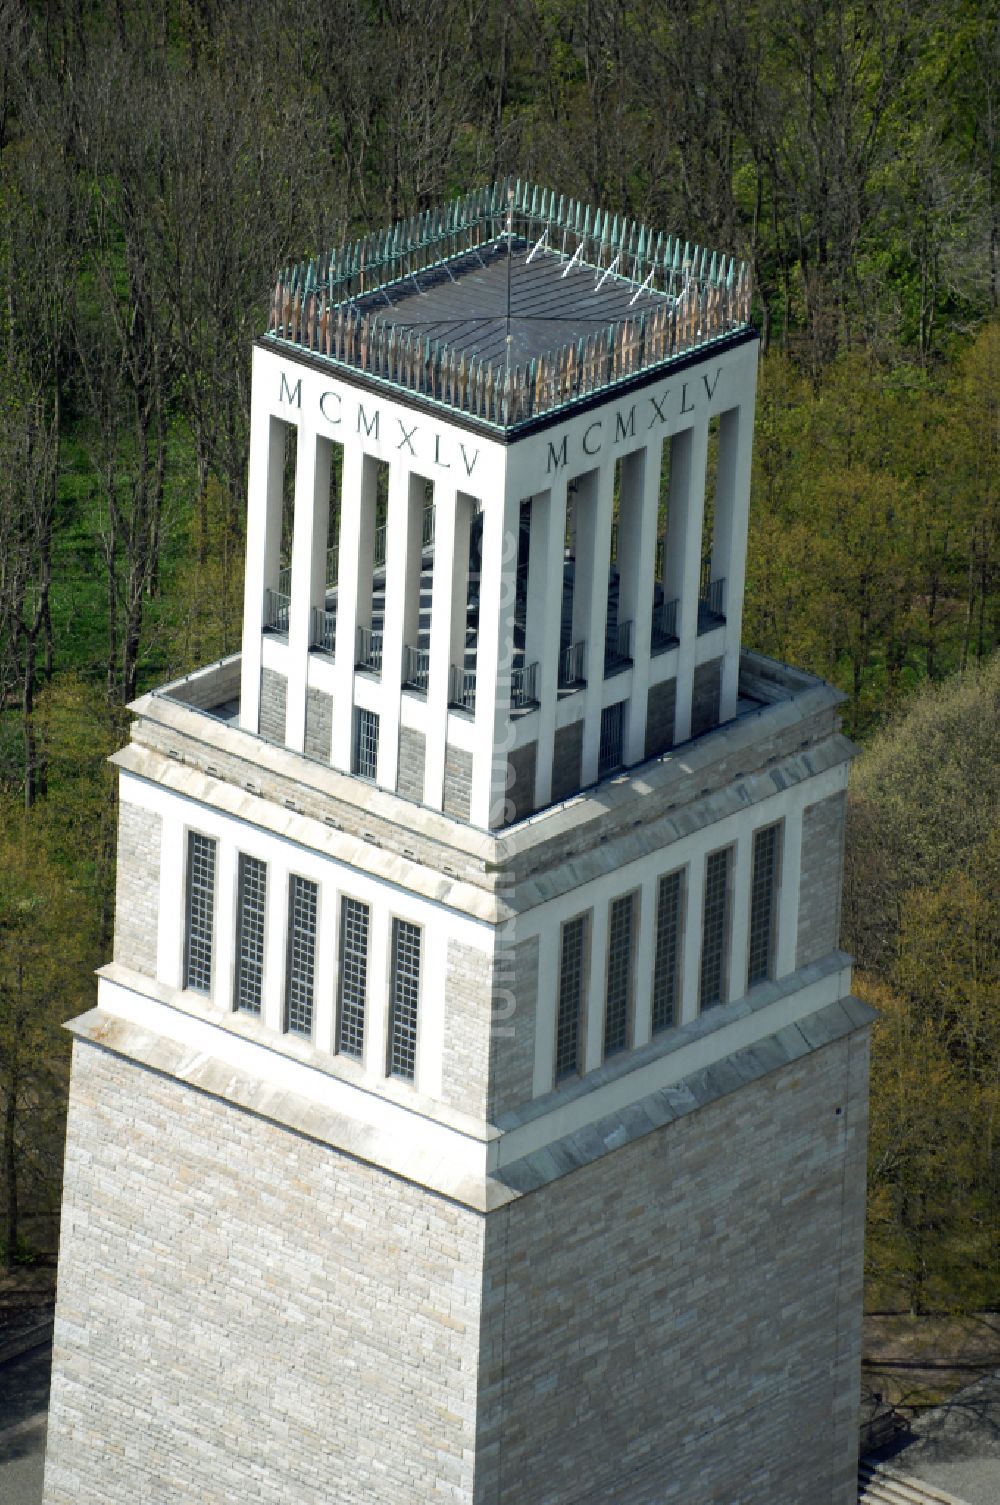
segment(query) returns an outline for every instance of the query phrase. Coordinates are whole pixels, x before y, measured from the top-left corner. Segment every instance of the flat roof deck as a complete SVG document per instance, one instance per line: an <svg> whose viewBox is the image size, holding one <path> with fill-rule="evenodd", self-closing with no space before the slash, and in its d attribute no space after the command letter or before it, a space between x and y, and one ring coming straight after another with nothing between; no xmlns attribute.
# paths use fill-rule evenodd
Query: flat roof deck
<svg viewBox="0 0 1000 1505"><path fill-rule="evenodd" d="M477 359L498 373L506 369L509 354L510 367L523 366L562 346L602 334L611 325L655 311L669 302L667 295L659 291L640 292L632 282L613 274L607 275L579 262L571 267L567 258L542 247L531 260L532 247L523 238L512 239L509 252L506 237L356 300L355 308L377 321L415 332L426 340L443 342L458 354Z"/></svg>
<svg viewBox="0 0 1000 1505"><path fill-rule="evenodd" d="M277 344L341 368L364 384L393 389L420 403L450 409L467 423L505 438L559 419L567 407L602 400L609 389L651 380L661 367L695 357L700 348L750 338L750 274L745 264L528 184L506 180L317 259L288 267L277 278L265 344Z"/></svg>

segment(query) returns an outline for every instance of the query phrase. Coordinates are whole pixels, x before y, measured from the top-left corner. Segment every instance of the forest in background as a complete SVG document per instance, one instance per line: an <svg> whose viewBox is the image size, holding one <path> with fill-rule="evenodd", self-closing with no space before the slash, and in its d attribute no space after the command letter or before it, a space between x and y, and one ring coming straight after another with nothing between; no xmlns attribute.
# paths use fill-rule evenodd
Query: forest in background
<svg viewBox="0 0 1000 1505"><path fill-rule="evenodd" d="M292 0L280 7L229 0L0 1L0 1195L0 1248L9 1264L50 1255L55 1245L68 1062L63 1020L93 1005L93 970L108 954L112 923L116 792L105 757L127 737L127 702L144 688L236 648L240 629L251 342L263 328L276 268L511 171L749 261L762 344L744 638L749 646L823 674L845 690L845 726L864 748L852 778L844 944L858 955L857 989L882 1009L874 1037L867 1277L869 1304L926 1312L1000 1307L1000 659L1000 312L1000 22L983 0L509 0Z"/></svg>

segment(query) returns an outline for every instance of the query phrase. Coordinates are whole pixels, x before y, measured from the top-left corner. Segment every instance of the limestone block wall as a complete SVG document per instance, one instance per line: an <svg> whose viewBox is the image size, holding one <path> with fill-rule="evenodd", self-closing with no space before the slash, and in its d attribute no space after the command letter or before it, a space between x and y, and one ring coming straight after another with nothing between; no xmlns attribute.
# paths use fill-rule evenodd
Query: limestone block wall
<svg viewBox="0 0 1000 1505"><path fill-rule="evenodd" d="M841 914L846 792L840 792L804 809L802 823L801 879L797 947L797 966L801 967L825 955L839 945Z"/></svg>
<svg viewBox="0 0 1000 1505"><path fill-rule="evenodd" d="M583 721L577 721L565 727L557 729L554 740L552 779L552 801L557 802L571 796L579 791L581 783L583 732Z"/></svg>
<svg viewBox="0 0 1000 1505"><path fill-rule="evenodd" d="M260 722L259 729L260 735L269 740L284 744L286 730L287 676L265 667L261 674Z"/></svg>
<svg viewBox="0 0 1000 1505"><path fill-rule="evenodd" d="M501 931L494 979L492 1056L488 1115L493 1120L532 1100L538 985L539 940L536 936L506 945Z"/></svg>
<svg viewBox="0 0 1000 1505"><path fill-rule="evenodd" d="M857 1407L860 1367L867 1041L864 1031L821 1049L515 1202L489 1219L483 1306L493 1331L484 1332L477 1505L817 1505L852 1505L856 1501Z"/></svg>
<svg viewBox="0 0 1000 1505"><path fill-rule="evenodd" d="M472 754L449 743L446 748L443 803L444 812L454 818L468 821L470 817L470 808L473 766Z"/></svg>
<svg viewBox="0 0 1000 1505"><path fill-rule="evenodd" d="M510 808L508 823L513 823L533 813L538 741L532 741L510 753L508 760L507 799Z"/></svg>
<svg viewBox="0 0 1000 1505"><path fill-rule="evenodd" d="M446 1104L485 1119L489 1090L491 1011L493 963L489 955L453 939L448 942L446 972L442 1072L442 1099Z"/></svg>
<svg viewBox="0 0 1000 1505"><path fill-rule="evenodd" d="M156 975L162 824L161 817L122 801L119 810L116 886L116 917L113 959L151 977Z"/></svg>
<svg viewBox="0 0 1000 1505"><path fill-rule="evenodd" d="M402 725L400 730L397 792L401 795L422 803L424 794L424 781L426 746L426 739L424 733Z"/></svg>
<svg viewBox="0 0 1000 1505"><path fill-rule="evenodd" d="M676 700L676 679L670 679L651 686L648 695L645 743L645 757L650 758L668 750L673 746Z"/></svg>
<svg viewBox="0 0 1000 1505"><path fill-rule="evenodd" d="M718 725L720 717L720 704L722 659L718 658L697 666L694 673L692 701L691 736L696 737Z"/></svg>
<svg viewBox="0 0 1000 1505"><path fill-rule="evenodd" d="M224 1505L421 1505L472 1500L483 1222L465 1208L93 1046L76 1044L69 1113L57 1314L44 1505L191 1505L195 1500Z"/></svg>
<svg viewBox="0 0 1000 1505"><path fill-rule="evenodd" d="M328 764L331 756L333 709L333 697L311 686L307 690L304 750L306 755Z"/></svg>

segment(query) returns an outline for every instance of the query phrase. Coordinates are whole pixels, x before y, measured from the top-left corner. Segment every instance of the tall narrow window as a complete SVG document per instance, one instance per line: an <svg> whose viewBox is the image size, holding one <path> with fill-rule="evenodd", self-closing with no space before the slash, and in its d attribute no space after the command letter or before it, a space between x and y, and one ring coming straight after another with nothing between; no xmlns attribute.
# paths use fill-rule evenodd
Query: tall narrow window
<svg viewBox="0 0 1000 1505"><path fill-rule="evenodd" d="M622 767L623 752L624 702L618 702L613 705L604 708L601 714L598 776L602 777Z"/></svg>
<svg viewBox="0 0 1000 1505"><path fill-rule="evenodd" d="M379 718L378 713L359 707L356 712L354 772L364 778L371 780L376 778L377 768L379 733Z"/></svg>
<svg viewBox="0 0 1000 1505"><path fill-rule="evenodd" d="M700 986L700 1005L703 1010L723 1002L725 982L725 952L728 923L728 894L731 847L708 855L706 860Z"/></svg>
<svg viewBox="0 0 1000 1505"><path fill-rule="evenodd" d="M392 930L392 965L389 1033L389 1070L391 1074L412 1081L415 1075L418 1011L421 932L419 926L394 918Z"/></svg>
<svg viewBox="0 0 1000 1505"><path fill-rule="evenodd" d="M587 916L582 914L562 926L555 1070L556 1080L578 1073L580 1069L581 1027L584 997L584 967L587 930Z"/></svg>
<svg viewBox="0 0 1000 1505"><path fill-rule="evenodd" d="M369 906L351 898L343 897L341 907L340 984L338 1031L338 1048L341 1053L358 1058L363 1056L369 938Z"/></svg>
<svg viewBox="0 0 1000 1505"><path fill-rule="evenodd" d="M316 883L293 874L290 879L285 1016L285 1027L288 1032L308 1036L312 1034L318 891Z"/></svg>
<svg viewBox="0 0 1000 1505"><path fill-rule="evenodd" d="M759 830L754 834L751 885L748 958L748 987L772 977L775 921L775 905L778 869L778 844L779 826L775 824Z"/></svg>
<svg viewBox="0 0 1000 1505"><path fill-rule="evenodd" d="M677 1022L679 957L679 940L681 929L682 872L678 870L661 878L658 886L652 1005L652 1033L673 1027Z"/></svg>
<svg viewBox="0 0 1000 1505"><path fill-rule="evenodd" d="M634 894L629 894L614 901L611 906L609 925L604 1049L605 1057L626 1048L629 1038L632 992L632 941Z"/></svg>
<svg viewBox="0 0 1000 1505"><path fill-rule="evenodd" d="M263 861L241 853L239 857L236 933L235 1005L238 1010L257 1016L261 1013L265 934L266 888L266 865Z"/></svg>
<svg viewBox="0 0 1000 1505"><path fill-rule="evenodd" d="M207 994L211 992L215 886L216 840L196 832L190 832L188 838L188 875L185 958L185 987Z"/></svg>

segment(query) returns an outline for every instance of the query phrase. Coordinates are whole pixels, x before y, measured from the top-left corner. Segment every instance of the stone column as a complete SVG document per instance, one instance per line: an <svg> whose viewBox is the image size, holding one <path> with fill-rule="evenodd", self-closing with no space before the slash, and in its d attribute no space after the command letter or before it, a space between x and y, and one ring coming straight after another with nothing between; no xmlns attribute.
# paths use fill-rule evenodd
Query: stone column
<svg viewBox="0 0 1000 1505"><path fill-rule="evenodd" d="M554 1082L556 1030L558 1003L560 931L559 926L549 924L539 936L538 976L533 1097L541 1096L552 1090Z"/></svg>
<svg viewBox="0 0 1000 1505"><path fill-rule="evenodd" d="M697 641L698 605L700 590L700 570L707 449L707 423L702 419L673 447L672 455L669 509L672 557L667 566L670 583L669 599L677 591L679 641L674 741L679 744L689 739L691 731L693 687Z"/></svg>
<svg viewBox="0 0 1000 1505"><path fill-rule="evenodd" d="M484 510L476 678L475 734L470 812L471 823L485 828L499 822L506 795L507 764L510 738L510 673L513 643L520 506L519 499L499 490L484 498Z"/></svg>
<svg viewBox="0 0 1000 1505"><path fill-rule="evenodd" d="M281 1033L284 1027L285 953L288 911L288 873L274 862L269 862L267 873L267 888L265 956L261 1018L266 1028Z"/></svg>
<svg viewBox="0 0 1000 1505"><path fill-rule="evenodd" d="M389 1020L389 990L391 978L391 967L389 953L391 941L391 929L389 913L385 903L371 905L370 917L369 954L363 1059L365 1070L375 1078L385 1078L387 1071L388 1026Z"/></svg>
<svg viewBox="0 0 1000 1505"><path fill-rule="evenodd" d="M240 726L254 733L259 732L262 652L266 588L276 589L278 582L284 454L285 421L271 416L258 379L255 383L252 402L250 456L248 487L247 535L242 652Z"/></svg>
<svg viewBox="0 0 1000 1505"><path fill-rule="evenodd" d="M735 716L737 701L751 478L754 395L753 390L743 404L722 414L720 425L719 481L716 517L717 548L713 552L713 577L725 577L723 608L726 614L725 641L720 702L720 720L725 721ZM755 385L756 368L754 364L751 376L751 388Z"/></svg>
<svg viewBox="0 0 1000 1505"><path fill-rule="evenodd" d="M635 994L634 1006L633 1047L638 1048L648 1043L651 1038L652 984L655 953L658 877L652 876L644 880L636 900L639 912L634 932L635 957L634 962Z"/></svg>
<svg viewBox="0 0 1000 1505"><path fill-rule="evenodd" d="M447 732L450 668L459 634L464 647L469 537L469 503L446 482L435 482L435 534L431 610L430 651L426 725L424 803L437 810L442 809Z"/></svg>
<svg viewBox="0 0 1000 1505"><path fill-rule="evenodd" d="M779 844L779 884L775 952L775 977L781 978L795 971L796 966L801 876L802 826L802 808L800 804L789 804L785 812Z"/></svg>
<svg viewBox="0 0 1000 1505"><path fill-rule="evenodd" d="M335 681L331 761L334 767L346 771L351 770L353 743L354 679L361 571L358 561L361 549L363 498L366 466L363 451L358 443L346 442L344 447L339 554L337 633L334 673ZM370 623L370 603L371 589L370 570L373 524L372 519L366 529L368 551L367 622Z"/></svg>
<svg viewBox="0 0 1000 1505"><path fill-rule="evenodd" d="M659 443L648 448L634 451L621 460L618 539L619 597L619 621L632 621L632 673L630 706L626 729L625 763L632 765L644 760L650 662L651 609L655 560Z"/></svg>
<svg viewBox="0 0 1000 1505"><path fill-rule="evenodd" d="M325 559L330 481L330 446L303 425L299 425L291 577L291 596L289 616L289 653L285 744L299 753L304 748L309 651L313 608L323 603L325 586Z"/></svg>
<svg viewBox="0 0 1000 1505"><path fill-rule="evenodd" d="M527 659L538 663L536 683L539 706L537 714L538 734L534 804L536 809L546 806L551 798L564 580L566 511L566 479L557 479L551 490L533 498L529 566Z"/></svg>
<svg viewBox="0 0 1000 1505"><path fill-rule="evenodd" d="M753 836L752 831L746 830L740 833L733 847L729 868L729 941L726 958L723 1000L730 1003L743 996L747 989L749 923Z"/></svg>
<svg viewBox="0 0 1000 1505"><path fill-rule="evenodd" d="M394 791L397 783L401 686L408 596L414 551L419 581L420 535L421 516L416 500L417 481L400 460L391 466L390 477L387 528L385 606L382 664L382 690L378 770L378 783Z"/></svg>
<svg viewBox="0 0 1000 1505"><path fill-rule="evenodd" d="M688 863L685 876L684 917L680 1007L678 1023L684 1025L697 1018L700 1010L700 971L702 947L705 868L705 853L699 853Z"/></svg>
<svg viewBox="0 0 1000 1505"><path fill-rule="evenodd" d="M601 717L605 690L604 667L615 466L610 461L587 477L585 512L581 510L577 539L577 583L583 585L587 615L586 622L587 655L584 723L581 765L581 785L585 787L596 781L598 774Z"/></svg>
<svg viewBox="0 0 1000 1505"><path fill-rule="evenodd" d="M589 1073L601 1065L603 1058L607 971L608 920L609 903L605 898L595 904L590 916L589 930L590 954L586 1003L583 1072Z"/></svg>

